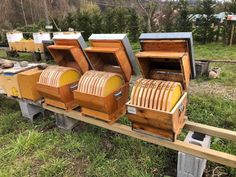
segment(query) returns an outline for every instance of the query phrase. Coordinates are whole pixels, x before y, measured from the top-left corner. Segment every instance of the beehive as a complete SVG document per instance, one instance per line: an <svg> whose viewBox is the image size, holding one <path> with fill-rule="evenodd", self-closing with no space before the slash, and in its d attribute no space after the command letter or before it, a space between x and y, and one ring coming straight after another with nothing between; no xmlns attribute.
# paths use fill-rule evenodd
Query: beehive
<svg viewBox="0 0 236 177"><path fill-rule="evenodd" d="M23 39L17 43L20 43L17 45L21 45L18 51L29 52L34 52L35 48L34 41L31 39L29 39L25 40L27 39ZM21 47L22 45L22 49Z"/></svg>
<svg viewBox="0 0 236 177"><path fill-rule="evenodd" d="M19 41L23 39L23 35L22 32L9 32L7 33L6 34L7 39L9 46L10 50L15 51L17 50L16 46L16 42Z"/></svg>
<svg viewBox="0 0 236 177"><path fill-rule="evenodd" d="M83 114L87 115L104 120L111 123L115 122L119 117L125 114L125 103L127 102L129 93L129 82L135 65L134 61L135 59L130 45L127 36L124 34L93 34L89 39L91 47L86 48L85 51L88 57L92 67L96 71L90 71L86 73L82 78L79 83L78 89L74 91L74 96L77 102L81 106L81 110Z"/></svg>
<svg viewBox="0 0 236 177"><path fill-rule="evenodd" d="M87 61L86 56L83 50L86 46L86 44L82 37L80 33L65 35L61 34L61 35L54 36L53 40L55 45L48 46L48 49L55 61L59 66L55 66L47 68L41 75L38 83L37 84L37 88L40 93L45 99L45 103L49 105L53 106L67 110L72 109L79 105L75 103L72 91L77 85L80 78L83 73L89 70L89 65Z"/></svg>
<svg viewBox="0 0 236 177"><path fill-rule="evenodd" d="M1 84L3 89L8 96L12 96L22 98L21 91L20 89L18 77L20 73L27 71L33 68L37 67L37 64L30 64L26 67L20 67L19 65L15 64L16 65L12 68L6 69L3 70L2 74L0 74L0 79L2 83ZM30 81L27 81L28 86L30 87ZM25 82L24 84L26 84Z"/></svg>
<svg viewBox="0 0 236 177"><path fill-rule="evenodd" d="M39 78L42 72L43 71L37 68L35 68L22 72L20 72L17 77L18 77L19 90L22 98L34 101L40 100L42 96L39 93L36 88L36 84L39 80Z"/></svg>
<svg viewBox="0 0 236 177"><path fill-rule="evenodd" d="M38 33L33 33L34 45L34 51L36 52L43 53L44 51L43 41L47 41L51 39L50 33L46 32L36 32Z"/></svg>
<svg viewBox="0 0 236 177"><path fill-rule="evenodd" d="M192 42L192 37L191 33L161 33L157 34L153 33L154 34L142 34L140 37L141 51L136 54L137 59L143 78L136 81L131 93L130 101L127 104L127 115L132 124L132 128L137 131L153 134L162 138L174 141L184 125L184 118L186 110L187 94L187 90L190 79L195 77L195 66L193 57Z"/></svg>

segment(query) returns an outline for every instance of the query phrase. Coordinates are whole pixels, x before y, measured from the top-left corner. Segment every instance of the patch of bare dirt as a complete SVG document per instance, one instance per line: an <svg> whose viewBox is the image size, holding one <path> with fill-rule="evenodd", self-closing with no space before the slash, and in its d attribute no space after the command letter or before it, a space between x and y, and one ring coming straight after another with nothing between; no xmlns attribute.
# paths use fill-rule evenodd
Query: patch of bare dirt
<svg viewBox="0 0 236 177"><path fill-rule="evenodd" d="M201 93L210 94L212 95L224 97L226 99L233 100L231 101L236 101L236 88L234 87L221 85L221 84L214 83L210 83L206 81L207 82L192 82L190 83L189 92L190 94L194 94Z"/></svg>

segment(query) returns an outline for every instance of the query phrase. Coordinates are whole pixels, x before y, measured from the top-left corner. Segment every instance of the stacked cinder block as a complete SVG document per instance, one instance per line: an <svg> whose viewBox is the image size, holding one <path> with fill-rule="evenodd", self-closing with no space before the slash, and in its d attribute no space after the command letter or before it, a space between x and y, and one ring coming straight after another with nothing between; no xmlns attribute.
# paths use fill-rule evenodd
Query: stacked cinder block
<svg viewBox="0 0 236 177"><path fill-rule="evenodd" d="M202 177L204 171L206 167L206 159L202 159L191 155L180 152L179 151L178 155L177 177ZM206 148L210 148L211 141L211 137L207 135L201 133L189 131L188 135L186 137L185 142L196 145Z"/></svg>
<svg viewBox="0 0 236 177"><path fill-rule="evenodd" d="M32 103L32 102L24 100L18 100L19 102L20 107L21 111L23 117L29 119L32 123L34 118L34 117L40 113L44 115L44 109L40 106Z"/></svg>

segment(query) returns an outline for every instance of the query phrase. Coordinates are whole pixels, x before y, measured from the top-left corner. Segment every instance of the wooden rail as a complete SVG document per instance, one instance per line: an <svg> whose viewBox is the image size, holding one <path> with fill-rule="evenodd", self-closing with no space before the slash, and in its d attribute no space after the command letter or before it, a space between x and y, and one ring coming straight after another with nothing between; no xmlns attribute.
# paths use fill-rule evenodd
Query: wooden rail
<svg viewBox="0 0 236 177"><path fill-rule="evenodd" d="M234 131L232 131L220 128L210 126L202 124L189 121L186 121L185 125L184 129L185 128L189 130L203 133L208 135L217 137L225 139L235 141L236 143L236 132Z"/></svg>
<svg viewBox="0 0 236 177"><path fill-rule="evenodd" d="M90 124L94 125L113 131L135 138L154 144L166 147L167 148L186 153L205 159L224 165L236 168L236 156L222 152L211 149L200 147L196 145L177 140L174 142L167 141L147 134L143 134L132 130L131 127L119 123L115 123L111 125L103 121L97 119L82 115L80 112L74 111L67 112L61 109L45 105L43 105L44 108L53 112L64 115L71 118ZM187 120L185 127L190 130L197 131L206 134L214 136L218 136L224 138L232 140L236 140L236 133L232 131L227 130L209 126L192 122Z"/></svg>
<svg viewBox="0 0 236 177"><path fill-rule="evenodd" d="M236 61L234 60L220 60L208 59L210 60L202 59L198 59L200 60L196 60L194 61L207 62L212 63L213 62L226 63L236 64Z"/></svg>

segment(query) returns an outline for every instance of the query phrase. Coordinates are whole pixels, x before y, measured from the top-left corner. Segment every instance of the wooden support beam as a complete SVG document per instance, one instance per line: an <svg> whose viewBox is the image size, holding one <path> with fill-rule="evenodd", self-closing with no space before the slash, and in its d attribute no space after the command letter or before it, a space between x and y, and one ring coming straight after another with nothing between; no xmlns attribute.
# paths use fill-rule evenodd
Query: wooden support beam
<svg viewBox="0 0 236 177"><path fill-rule="evenodd" d="M216 62L221 63L225 63L236 64L236 60L223 60L209 59L210 60L204 59L198 59L200 60L196 60L194 61L207 62L211 63L215 62L216 64Z"/></svg>
<svg viewBox="0 0 236 177"><path fill-rule="evenodd" d="M83 116L80 112L74 111L67 112L63 110L49 106L44 105L43 107L46 109L56 113L62 114L71 118L73 118L86 123L94 125L113 131L129 136L135 138L154 144L162 146L178 151L186 153L205 159L224 165L236 168L236 156L222 152L211 149L201 147L181 141L177 140L174 142L167 141L147 134L143 134L132 130L131 127L119 123L115 123L111 125L103 121L93 118L87 116Z"/></svg>
<svg viewBox="0 0 236 177"><path fill-rule="evenodd" d="M200 132L204 134L221 138L234 141L236 142L236 132L220 128L210 126L203 124L193 122L189 121L186 121L184 128L185 128L192 131Z"/></svg>

